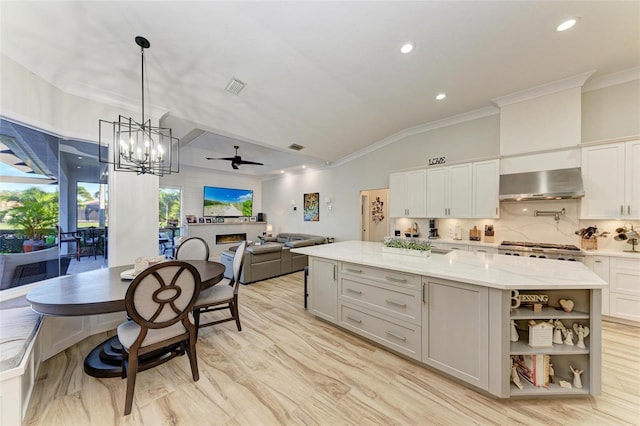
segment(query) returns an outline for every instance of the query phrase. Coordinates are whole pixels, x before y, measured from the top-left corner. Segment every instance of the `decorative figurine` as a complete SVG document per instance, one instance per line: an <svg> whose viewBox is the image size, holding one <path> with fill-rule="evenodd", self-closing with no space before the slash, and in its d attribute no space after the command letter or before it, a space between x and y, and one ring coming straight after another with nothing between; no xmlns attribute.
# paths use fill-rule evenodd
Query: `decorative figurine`
<svg viewBox="0 0 640 426"><path fill-rule="evenodd" d="M566 329L563 323L559 320L555 320L553 324L555 328L554 329L553 337L552 342L555 344L563 344L563 330L567 330Z"/></svg>
<svg viewBox="0 0 640 426"><path fill-rule="evenodd" d="M549 366L549 383L553 384L555 381L555 372L553 366L554 365L550 363Z"/></svg>
<svg viewBox="0 0 640 426"><path fill-rule="evenodd" d="M582 374L584 370L576 369L578 368L575 369L570 365L571 372L574 374L573 383L573 387L580 389L582 388L581 375Z"/></svg>
<svg viewBox="0 0 640 426"><path fill-rule="evenodd" d="M511 370L511 380L518 388L522 390L523 389L523 385L522 384L515 364L513 358L511 358L511 365L512 363Z"/></svg>
<svg viewBox="0 0 640 426"><path fill-rule="evenodd" d="M589 335L590 331L590 329L586 326L581 325L583 324L574 323L573 325L573 329L576 334L578 338L576 345L578 348L582 348L582 349L586 348L584 341L585 338Z"/></svg>
<svg viewBox="0 0 640 426"><path fill-rule="evenodd" d="M569 329L565 329L563 332L563 333L565 337L563 344L572 346L574 345L573 338L574 337L573 330Z"/></svg>
<svg viewBox="0 0 640 426"><path fill-rule="evenodd" d="M561 299L560 298L559 303L561 307L565 312L569 313L573 310L574 306L574 302L570 299Z"/></svg>
<svg viewBox="0 0 640 426"><path fill-rule="evenodd" d="M511 331L510 338L511 342L517 342L519 339L519 335L516 326L516 322L513 320L511 320Z"/></svg>

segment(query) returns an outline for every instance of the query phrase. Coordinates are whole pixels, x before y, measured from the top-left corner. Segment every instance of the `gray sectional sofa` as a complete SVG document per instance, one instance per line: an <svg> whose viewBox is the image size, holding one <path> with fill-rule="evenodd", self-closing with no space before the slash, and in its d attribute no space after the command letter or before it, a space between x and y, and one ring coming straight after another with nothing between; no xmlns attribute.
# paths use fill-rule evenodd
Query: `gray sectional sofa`
<svg viewBox="0 0 640 426"><path fill-rule="evenodd" d="M252 245L246 248L243 268L240 281L243 285L266 279L302 270L307 266L307 256L290 252L290 248L302 247L327 243L326 237L306 234L288 233L281 233L274 237L268 237L264 239L264 244L258 245ZM225 278L232 278L232 265L237 245L221 253L221 261L225 266Z"/></svg>

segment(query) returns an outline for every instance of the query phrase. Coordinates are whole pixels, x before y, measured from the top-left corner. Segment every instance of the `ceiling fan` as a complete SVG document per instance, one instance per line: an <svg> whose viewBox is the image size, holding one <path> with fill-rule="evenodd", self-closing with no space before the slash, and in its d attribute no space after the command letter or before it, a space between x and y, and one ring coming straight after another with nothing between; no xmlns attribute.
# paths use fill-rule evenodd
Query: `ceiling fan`
<svg viewBox="0 0 640 426"><path fill-rule="evenodd" d="M231 161L231 165L233 169L238 169L240 164L257 165L264 165L263 163L243 160L238 154L239 145L235 145L235 157L213 158L207 157L207 160L224 160Z"/></svg>

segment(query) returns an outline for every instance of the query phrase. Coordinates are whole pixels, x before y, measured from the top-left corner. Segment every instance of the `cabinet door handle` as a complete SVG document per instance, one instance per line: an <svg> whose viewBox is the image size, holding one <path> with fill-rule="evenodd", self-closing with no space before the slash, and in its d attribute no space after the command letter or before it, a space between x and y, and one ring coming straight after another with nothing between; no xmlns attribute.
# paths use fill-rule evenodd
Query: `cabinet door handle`
<svg viewBox="0 0 640 426"><path fill-rule="evenodd" d="M397 339L402 341L406 341L407 339L406 337L402 336L391 331L386 331L386 335L387 334Z"/></svg>
<svg viewBox="0 0 640 426"><path fill-rule="evenodd" d="M624 207L622 204L620 207L620 214L623 215L624 213Z"/></svg>
<svg viewBox="0 0 640 426"><path fill-rule="evenodd" d="M602 263L602 261L600 260L595 260L594 263Z"/></svg>
<svg viewBox="0 0 640 426"><path fill-rule="evenodd" d="M361 323L363 322L359 319L351 316L352 315L347 315L347 319L351 320L352 321L360 324Z"/></svg>
<svg viewBox="0 0 640 426"><path fill-rule="evenodd" d="M451 250L460 250L460 248L458 247L450 247Z"/></svg>
<svg viewBox="0 0 640 426"><path fill-rule="evenodd" d="M386 302L392 305L398 306L403 308L407 306L406 303L404 303L400 301L396 301L392 299L386 299Z"/></svg>
<svg viewBox="0 0 640 426"><path fill-rule="evenodd" d="M333 265L333 280L336 281L337 281L337 265Z"/></svg>
<svg viewBox="0 0 640 426"><path fill-rule="evenodd" d="M422 301L423 303L427 303L427 301L425 297L426 295L426 284L424 283L422 283Z"/></svg>
<svg viewBox="0 0 640 426"><path fill-rule="evenodd" d="M476 252L479 252L486 253L487 251L483 249L477 249Z"/></svg>
<svg viewBox="0 0 640 426"><path fill-rule="evenodd" d="M357 289L347 288L347 291L353 293L360 295L362 294L362 291L356 290Z"/></svg>
<svg viewBox="0 0 640 426"><path fill-rule="evenodd" d="M631 214L631 205L628 205L627 210L627 215L630 216Z"/></svg>
<svg viewBox="0 0 640 426"><path fill-rule="evenodd" d="M362 270L357 269L348 268L346 269L348 272L357 273L362 273Z"/></svg>
<svg viewBox="0 0 640 426"><path fill-rule="evenodd" d="M406 283L407 281L407 280L403 278L398 278L392 277L386 276L388 277L384 277L389 281L402 283Z"/></svg>

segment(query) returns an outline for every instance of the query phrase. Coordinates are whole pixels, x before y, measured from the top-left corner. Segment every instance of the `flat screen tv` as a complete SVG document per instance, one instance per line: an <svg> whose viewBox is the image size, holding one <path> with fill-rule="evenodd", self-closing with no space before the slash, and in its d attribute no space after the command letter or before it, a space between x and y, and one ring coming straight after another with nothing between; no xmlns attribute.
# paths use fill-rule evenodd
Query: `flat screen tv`
<svg viewBox="0 0 640 426"><path fill-rule="evenodd" d="M204 186L203 209L204 216L230 217L248 217L252 216L253 190L228 188Z"/></svg>

